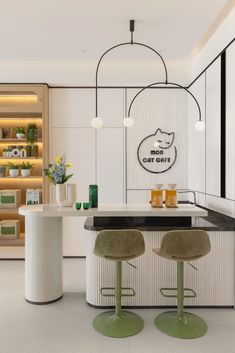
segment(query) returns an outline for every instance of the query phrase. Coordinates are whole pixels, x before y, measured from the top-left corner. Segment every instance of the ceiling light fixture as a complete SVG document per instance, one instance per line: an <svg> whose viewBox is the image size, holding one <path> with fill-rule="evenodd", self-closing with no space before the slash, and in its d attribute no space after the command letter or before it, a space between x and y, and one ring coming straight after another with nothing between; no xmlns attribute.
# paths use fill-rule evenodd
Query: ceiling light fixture
<svg viewBox="0 0 235 353"><path fill-rule="evenodd" d="M131 37L129 42L120 43L110 48L103 53L100 58L97 65L96 70L95 93L95 117L91 121L91 126L96 129L101 128L103 124L103 120L98 114L98 77L100 65L102 61L106 54L115 49L122 46L130 45L134 45L143 47L155 53L161 61L163 65L165 74L165 81L152 83L146 86L139 91L134 97L131 102L129 107L127 116L123 119L123 123L125 127L131 127L134 123L133 119L130 115L131 109L134 102L137 97L141 93L146 89L155 86L162 86L167 85L182 89L189 93L195 102L197 106L199 114L198 120L195 124L195 128L198 130L204 130L205 124L201 117L201 111L200 106L197 100L193 94L186 88L179 84L172 82L168 82L168 73L166 64L161 54L151 47L143 43L135 42L133 38L133 34L135 29L135 21L130 19L130 29Z"/></svg>

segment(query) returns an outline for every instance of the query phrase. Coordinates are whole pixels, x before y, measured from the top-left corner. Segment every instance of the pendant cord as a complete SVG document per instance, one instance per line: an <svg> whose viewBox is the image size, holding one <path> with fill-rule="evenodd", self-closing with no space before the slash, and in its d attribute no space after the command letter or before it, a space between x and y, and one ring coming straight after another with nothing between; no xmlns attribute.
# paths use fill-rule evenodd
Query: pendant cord
<svg viewBox="0 0 235 353"><path fill-rule="evenodd" d="M99 69L101 62L105 55L114 49L115 49L122 46L129 45L133 45L145 47L155 53L160 59L163 65L165 74L165 84L169 83L168 82L168 74L166 64L161 54L151 47L145 44L137 42L134 42L133 35L135 28L135 22L134 20L130 20L130 26L131 38L130 42L120 43L110 48L103 53L100 58L97 65L96 70L96 76L95 95L95 117L98 117L98 77Z"/></svg>
<svg viewBox="0 0 235 353"><path fill-rule="evenodd" d="M135 28L135 21L134 20L130 20L130 25L131 39L130 43L132 46L134 42L133 39L133 35Z"/></svg>

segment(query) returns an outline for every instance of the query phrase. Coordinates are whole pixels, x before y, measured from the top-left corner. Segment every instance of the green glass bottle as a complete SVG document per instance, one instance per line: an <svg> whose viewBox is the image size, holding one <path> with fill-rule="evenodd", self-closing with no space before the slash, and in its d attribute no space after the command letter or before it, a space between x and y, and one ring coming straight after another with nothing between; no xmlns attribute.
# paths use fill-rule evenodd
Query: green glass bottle
<svg viewBox="0 0 235 353"><path fill-rule="evenodd" d="M90 208L97 208L98 206L98 186L96 185L89 185L89 198Z"/></svg>

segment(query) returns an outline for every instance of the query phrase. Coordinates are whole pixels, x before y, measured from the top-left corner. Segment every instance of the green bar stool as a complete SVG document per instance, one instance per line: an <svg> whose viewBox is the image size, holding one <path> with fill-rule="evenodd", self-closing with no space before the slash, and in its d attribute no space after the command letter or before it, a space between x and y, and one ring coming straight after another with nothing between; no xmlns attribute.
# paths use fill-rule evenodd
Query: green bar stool
<svg viewBox="0 0 235 353"><path fill-rule="evenodd" d="M153 252L162 257L167 259L177 261L177 288L161 288L160 291L163 296L170 297L177 297L177 311L172 311L164 312L158 315L155 320L155 324L159 330L167 334L167 335L179 338L188 339L200 337L206 334L207 330L207 325L205 321L199 317L191 313L184 311L184 297L195 297L196 293L190 288L184 288L184 262L187 261L187 262L198 259L206 255L210 251L211 247L209 236L205 231L199 230L179 230L175 231L169 231L164 235L159 249L153 249ZM177 290L177 295L166 294L173 290ZM184 294L188 292L192 294Z"/></svg>
<svg viewBox="0 0 235 353"><path fill-rule="evenodd" d="M143 236L141 232L137 230L103 230L97 235L94 247L94 254L108 260L115 261L116 265L115 284L115 288L108 287L102 288L100 291L103 296L115 296L115 310L103 312L95 317L93 321L93 327L100 333L106 336L120 338L134 335L140 332L144 326L143 320L136 314L128 311L123 311L121 308L121 298L124 296L135 296L135 291L131 288L122 288L121 284L122 280L122 261L133 259L141 255L145 252L145 244ZM106 292L113 289L116 294L109 294ZM126 294L123 293L125 290Z"/></svg>

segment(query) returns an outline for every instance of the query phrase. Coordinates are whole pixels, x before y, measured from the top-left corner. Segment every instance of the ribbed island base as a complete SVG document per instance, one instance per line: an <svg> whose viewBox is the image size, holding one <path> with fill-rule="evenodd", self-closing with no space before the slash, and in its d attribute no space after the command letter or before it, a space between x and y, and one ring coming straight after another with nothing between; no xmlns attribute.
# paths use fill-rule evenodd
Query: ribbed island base
<svg viewBox="0 0 235 353"><path fill-rule="evenodd" d="M234 232L230 231L224 232L208 231L211 242L211 252L203 258L192 262L193 267L185 262L185 287L193 289L197 295L195 298L185 298L185 306L234 306ZM168 287L175 288L177 284L175 262L158 257L151 250L159 246L165 231L143 231L143 235L145 240L146 250L145 254L133 260L129 261L130 265L126 262L123 262L123 287L130 287L134 288L136 295L133 297L122 297L122 306L150 307L176 306L176 298L169 298L163 297L160 293L160 288ZM86 299L89 304L98 307L108 307L114 305L114 297L105 297L100 294L100 287L114 287L114 266L113 262L98 257L93 254L94 243L97 235L97 231L90 231L87 237L86 278ZM175 291L170 294L176 294Z"/></svg>

